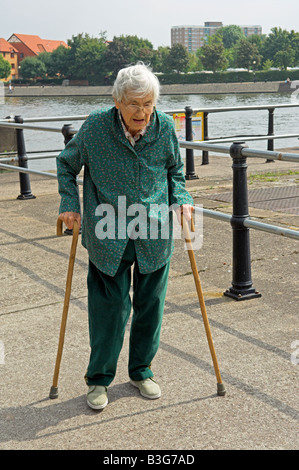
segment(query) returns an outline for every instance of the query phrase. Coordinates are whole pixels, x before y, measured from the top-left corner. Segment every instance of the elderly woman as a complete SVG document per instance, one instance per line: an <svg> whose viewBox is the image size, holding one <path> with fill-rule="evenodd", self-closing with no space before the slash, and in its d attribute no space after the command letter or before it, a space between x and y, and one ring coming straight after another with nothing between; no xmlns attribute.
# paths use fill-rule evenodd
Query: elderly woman
<svg viewBox="0 0 299 470"><path fill-rule="evenodd" d="M87 403L92 409L102 409L108 404L108 388L115 376L118 359L123 343L125 328L133 306L133 312L130 333L128 371L131 384L138 388L142 396L153 400L161 396L160 387L153 378L151 363L158 350L170 261L173 250L172 211L168 213L169 236L160 236L165 225L160 207L175 206L184 211L186 219L190 219L194 201L186 190L181 158L172 118L155 109L159 93L159 82L151 70L142 63L119 70L113 89L114 106L110 109L92 112L75 136L57 158L57 170L61 200L59 216L71 230L75 219L81 224L80 207L76 185L76 177L84 165L82 244L88 250L89 266L87 279L89 331L91 352L85 379L88 386ZM131 268L134 264L132 303L130 298ZM136 209L147 216L134 220ZM151 230L150 223L159 220L157 231Z"/></svg>

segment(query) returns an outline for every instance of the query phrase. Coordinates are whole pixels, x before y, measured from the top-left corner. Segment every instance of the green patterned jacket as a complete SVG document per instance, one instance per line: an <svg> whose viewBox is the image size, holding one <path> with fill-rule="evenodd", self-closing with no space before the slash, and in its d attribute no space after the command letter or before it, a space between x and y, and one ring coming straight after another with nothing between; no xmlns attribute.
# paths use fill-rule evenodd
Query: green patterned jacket
<svg viewBox="0 0 299 470"><path fill-rule="evenodd" d="M106 110L94 111L88 117L80 129L57 158L57 170L59 190L61 197L59 212L80 212L80 206L76 184L76 177L84 166L82 235L82 244L88 251L90 260L103 272L111 276L115 275L121 261L129 236L135 239L136 256L141 274L156 271L168 262L173 252L173 223L171 210L167 216L169 236L161 231L165 224L165 213L156 208L174 205L193 204L193 199L185 188L185 180L179 146L175 132L173 119L164 113L155 110L151 124L144 135L133 147L125 136L116 108ZM146 224L142 227L142 218L138 218L139 213L137 204L146 209ZM107 217L113 213L116 217ZM150 231L158 226L158 230Z"/></svg>

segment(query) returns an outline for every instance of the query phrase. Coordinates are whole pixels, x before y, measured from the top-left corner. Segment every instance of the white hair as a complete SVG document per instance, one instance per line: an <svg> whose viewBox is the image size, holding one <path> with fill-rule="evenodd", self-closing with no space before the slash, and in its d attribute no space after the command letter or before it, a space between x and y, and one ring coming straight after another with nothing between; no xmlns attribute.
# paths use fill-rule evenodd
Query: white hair
<svg viewBox="0 0 299 470"><path fill-rule="evenodd" d="M119 71L113 86L112 95L118 102L121 102L125 97L127 93L132 93L138 97L143 97L149 94L153 94L153 100L155 105L159 97L160 89L160 84L158 79L147 65L139 61L136 65L125 67Z"/></svg>

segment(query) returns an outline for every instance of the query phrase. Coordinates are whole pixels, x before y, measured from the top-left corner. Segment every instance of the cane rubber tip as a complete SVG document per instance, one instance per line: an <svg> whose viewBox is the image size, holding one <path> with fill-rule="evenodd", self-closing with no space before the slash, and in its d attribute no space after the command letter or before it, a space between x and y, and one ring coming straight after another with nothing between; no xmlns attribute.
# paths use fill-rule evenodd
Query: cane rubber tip
<svg viewBox="0 0 299 470"><path fill-rule="evenodd" d="M58 387L56 387L52 386L50 390L49 398L54 399L56 399L58 396Z"/></svg>
<svg viewBox="0 0 299 470"><path fill-rule="evenodd" d="M225 387L223 383L217 383L217 392L218 396L225 396L226 392Z"/></svg>

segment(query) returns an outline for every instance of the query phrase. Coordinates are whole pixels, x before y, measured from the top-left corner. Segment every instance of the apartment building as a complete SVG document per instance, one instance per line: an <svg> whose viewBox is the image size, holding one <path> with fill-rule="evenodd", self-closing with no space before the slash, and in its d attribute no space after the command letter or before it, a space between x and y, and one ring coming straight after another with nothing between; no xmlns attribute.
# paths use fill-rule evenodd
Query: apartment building
<svg viewBox="0 0 299 470"><path fill-rule="evenodd" d="M222 22L205 22L203 26L195 25L187 25L175 26L171 27L171 46L178 43L183 45L190 52L195 52L207 42L209 37L215 34L219 28L224 26ZM249 25L245 26L241 26L245 36L247 37L254 34L262 35L262 27L259 25Z"/></svg>

